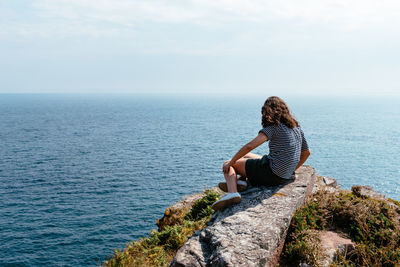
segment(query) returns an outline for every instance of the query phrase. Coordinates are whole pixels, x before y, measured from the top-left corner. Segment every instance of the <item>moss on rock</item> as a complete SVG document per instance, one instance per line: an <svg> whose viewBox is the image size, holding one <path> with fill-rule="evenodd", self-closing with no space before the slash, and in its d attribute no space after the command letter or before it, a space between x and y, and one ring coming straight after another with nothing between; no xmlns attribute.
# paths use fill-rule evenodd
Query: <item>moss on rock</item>
<svg viewBox="0 0 400 267"><path fill-rule="evenodd" d="M204 228L214 212L211 208L211 204L217 200L220 194L214 190L206 190L201 198L196 200L191 207L183 206L178 209L174 210L174 215L173 220L165 220L160 231L151 231L150 236L128 244L124 250L115 250L113 256L105 262L105 266L168 266L177 251L195 231ZM167 209L168 216L171 211Z"/></svg>
<svg viewBox="0 0 400 267"><path fill-rule="evenodd" d="M281 260L281 265L286 265L287 262L296 263L305 262L318 266L318 253L315 251L319 249L314 243L319 241L310 235L310 230L331 229L336 229L348 234L352 240L356 245L354 250L344 255L339 255L333 266L400 266L400 228L398 215L398 211L387 201L373 198L361 194L360 187L356 186L350 191L342 191L338 194L319 191L312 196L312 200L304 207L298 210L294 216L291 223Z"/></svg>

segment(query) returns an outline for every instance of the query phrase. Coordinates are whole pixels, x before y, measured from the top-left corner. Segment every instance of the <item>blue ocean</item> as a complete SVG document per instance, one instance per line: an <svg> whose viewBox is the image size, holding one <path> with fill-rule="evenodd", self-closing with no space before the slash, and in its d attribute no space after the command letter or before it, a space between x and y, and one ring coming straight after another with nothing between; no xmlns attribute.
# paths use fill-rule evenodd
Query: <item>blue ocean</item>
<svg viewBox="0 0 400 267"><path fill-rule="evenodd" d="M123 248L126 243L148 234L167 207L193 193L214 186L224 179L220 169L224 161L229 158L243 145L257 135L261 127L261 106L268 95L250 96L158 95L3 95L0 99L0 266L98 266L113 253L114 248ZM312 165L319 174L336 178L342 187L348 189L355 184L368 185L391 198L400 199L400 98L380 97L326 97L293 96L284 98L301 124L312 153L306 164ZM260 154L268 153L267 143L254 151Z"/></svg>

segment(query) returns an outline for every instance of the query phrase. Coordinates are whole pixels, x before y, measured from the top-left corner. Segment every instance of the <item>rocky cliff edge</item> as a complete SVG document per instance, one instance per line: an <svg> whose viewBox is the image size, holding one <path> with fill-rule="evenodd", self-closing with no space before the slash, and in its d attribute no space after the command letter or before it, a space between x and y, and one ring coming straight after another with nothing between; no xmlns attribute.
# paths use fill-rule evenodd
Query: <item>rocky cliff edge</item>
<svg viewBox="0 0 400 267"><path fill-rule="evenodd" d="M242 202L226 209L215 213L205 229L195 233L178 251L170 266L176 267L181 266L273 266L277 263L284 244L287 231L292 217L296 210L306 202L307 198L312 192L316 179L316 172L311 166L302 166L296 175L296 179L284 185L273 187L253 187L242 193Z"/></svg>

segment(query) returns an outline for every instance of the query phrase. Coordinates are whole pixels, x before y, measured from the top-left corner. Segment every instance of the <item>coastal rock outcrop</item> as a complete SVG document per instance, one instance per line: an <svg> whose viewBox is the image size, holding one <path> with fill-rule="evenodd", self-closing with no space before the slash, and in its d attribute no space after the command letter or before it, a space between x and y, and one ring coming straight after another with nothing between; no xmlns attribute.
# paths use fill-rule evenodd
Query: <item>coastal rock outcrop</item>
<svg viewBox="0 0 400 267"><path fill-rule="evenodd" d="M286 235L291 219L297 208L303 205L313 190L316 179L316 172L311 166L302 166L297 174L295 180L283 185L275 187L251 187L246 191L242 193L242 202L226 209L215 213L206 228L195 233L178 251L170 266L273 266L278 262L280 253L284 244Z"/></svg>
<svg viewBox="0 0 400 267"><path fill-rule="evenodd" d="M400 266L400 202L378 193L369 186L354 185L350 190L341 189L335 179L316 175L314 169L305 165L290 183L277 187L250 188L242 194L242 203L214 213L210 205L220 197L221 191L217 188L207 189L202 193L192 195L166 209L164 216L157 221L158 231L153 230L149 236L128 244L124 250L115 250L114 255L105 262L105 266L192 266L277 266L325 266L338 265L367 266Z"/></svg>

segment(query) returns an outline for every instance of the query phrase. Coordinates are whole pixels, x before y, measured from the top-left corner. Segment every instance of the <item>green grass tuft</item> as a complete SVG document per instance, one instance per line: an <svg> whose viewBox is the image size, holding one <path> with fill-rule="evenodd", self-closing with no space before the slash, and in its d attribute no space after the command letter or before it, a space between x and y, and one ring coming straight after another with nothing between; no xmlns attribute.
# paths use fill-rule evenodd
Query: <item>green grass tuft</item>
<svg viewBox="0 0 400 267"><path fill-rule="evenodd" d="M388 198L388 202L389 201L393 203L399 207L400 209L400 202L391 198Z"/></svg>
<svg viewBox="0 0 400 267"><path fill-rule="evenodd" d="M287 262L295 263L306 262L314 265L318 265L318 257L315 257L318 247L312 244L318 241L318 238L310 237L310 231L324 229L337 229L348 234L356 244L355 250L345 255L340 255L338 261L333 264L335 266L400 266L400 228L397 211L385 201L378 200L361 195L358 187L353 187L351 192L342 192L338 194L324 193L320 192L312 196L314 200L310 202L304 207L297 211L292 220L289 230L281 261L283 266Z"/></svg>
<svg viewBox="0 0 400 267"><path fill-rule="evenodd" d="M318 245L319 241L318 237L313 230L317 229L318 230L323 229L322 216L320 209L320 204L317 200L308 204L308 205L302 208L298 209L292 219L291 225L289 229L283 253L281 259L283 265L288 265L288 263L298 262L307 262L314 265L318 260L320 255L319 253L320 249Z"/></svg>
<svg viewBox="0 0 400 267"><path fill-rule="evenodd" d="M210 217L214 212L211 206L214 202L218 200L219 194L214 191L210 190L206 190L205 193L206 195L200 199L195 202L191 210L185 215L184 219L186 220L190 220L195 221Z"/></svg>
<svg viewBox="0 0 400 267"><path fill-rule="evenodd" d="M209 206L218 199L219 194L211 190L206 190L203 197L197 200L186 214L183 214L181 219L174 222L174 225L167 225L163 227L162 231L151 231L150 236L128 244L124 250L115 250L113 256L105 262L105 266L113 267L120 266L168 266L177 251L195 231L204 228L214 212Z"/></svg>

